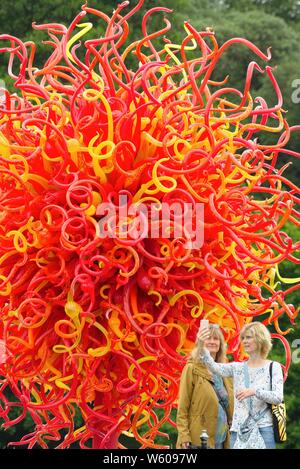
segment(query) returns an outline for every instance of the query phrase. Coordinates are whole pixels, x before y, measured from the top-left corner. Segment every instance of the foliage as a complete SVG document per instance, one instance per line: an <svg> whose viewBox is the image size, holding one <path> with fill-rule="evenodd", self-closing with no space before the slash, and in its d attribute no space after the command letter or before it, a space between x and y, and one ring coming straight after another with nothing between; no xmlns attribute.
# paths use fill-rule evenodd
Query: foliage
<svg viewBox="0 0 300 469"><path fill-rule="evenodd" d="M225 8L236 9L244 13L245 13L252 9L261 12L265 12L268 14L273 14L289 22L295 22L300 19L300 5L299 1L295 0L285 0L284 2L281 0L225 0L220 2Z"/></svg>

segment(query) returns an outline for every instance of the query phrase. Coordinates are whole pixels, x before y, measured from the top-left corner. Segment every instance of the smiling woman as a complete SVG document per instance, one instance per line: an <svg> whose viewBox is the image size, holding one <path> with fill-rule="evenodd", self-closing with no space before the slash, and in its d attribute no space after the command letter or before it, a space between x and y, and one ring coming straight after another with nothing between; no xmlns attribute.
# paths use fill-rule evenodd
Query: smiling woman
<svg viewBox="0 0 300 469"><path fill-rule="evenodd" d="M270 334L266 327L260 323L256 322L247 325L242 329L241 334L241 341L244 349L246 353L250 355L249 365L254 367L264 363L265 359L268 355L272 347L271 335Z"/></svg>
<svg viewBox="0 0 300 469"><path fill-rule="evenodd" d="M177 427L178 433L177 448L188 448L190 444L195 445L199 445L201 432L205 429L209 436L208 443L208 447L218 449L229 448L229 429L232 417L233 401L232 384L230 379L226 378L222 379L218 374L212 373L206 367L200 360L200 355L201 345L197 339L196 343L188 361L184 368L181 376L179 393L177 419ZM221 330L218 326L211 324L208 329L208 336L205 341L205 345L213 362L222 363L226 361L225 354L226 344Z"/></svg>

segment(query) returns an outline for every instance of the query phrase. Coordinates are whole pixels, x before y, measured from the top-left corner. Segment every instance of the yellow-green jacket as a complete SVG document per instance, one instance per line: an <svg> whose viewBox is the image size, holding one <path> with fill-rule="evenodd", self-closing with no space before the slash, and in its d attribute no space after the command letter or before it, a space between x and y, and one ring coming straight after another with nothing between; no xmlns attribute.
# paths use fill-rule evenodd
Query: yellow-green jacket
<svg viewBox="0 0 300 469"><path fill-rule="evenodd" d="M205 365L199 362L189 359L183 370L180 383L177 417L177 423L178 437L176 447L181 448L183 443L190 442L195 445L200 445L200 434L204 428L209 435L208 446L214 448L214 437L216 430L218 411L218 398L213 387L213 379L212 375ZM230 443L229 429L232 421L233 405L233 393L232 382L230 378L223 378L225 386L227 390L229 399L228 414L228 419L229 425L228 432L224 447L229 449Z"/></svg>

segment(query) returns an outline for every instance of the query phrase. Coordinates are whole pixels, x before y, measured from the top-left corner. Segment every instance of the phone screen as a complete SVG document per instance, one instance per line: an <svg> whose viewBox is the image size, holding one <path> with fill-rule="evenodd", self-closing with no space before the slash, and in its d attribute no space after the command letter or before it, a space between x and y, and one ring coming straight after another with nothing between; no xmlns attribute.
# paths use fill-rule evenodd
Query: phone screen
<svg viewBox="0 0 300 469"><path fill-rule="evenodd" d="M200 322L200 329L204 329L209 327L209 320L205 319L202 319Z"/></svg>

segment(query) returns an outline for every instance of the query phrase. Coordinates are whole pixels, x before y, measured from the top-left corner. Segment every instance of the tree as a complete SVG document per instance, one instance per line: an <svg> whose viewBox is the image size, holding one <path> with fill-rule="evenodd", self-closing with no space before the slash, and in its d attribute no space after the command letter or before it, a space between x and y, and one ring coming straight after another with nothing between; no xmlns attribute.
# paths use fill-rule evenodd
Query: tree
<svg viewBox="0 0 300 469"><path fill-rule="evenodd" d="M258 11L262 11L279 17L284 19L288 21L294 22L300 20L300 5L299 1L295 0L286 0L283 2L279 0L226 0L223 3L224 7L234 10L238 10L243 12L247 12L251 9L255 9Z"/></svg>

